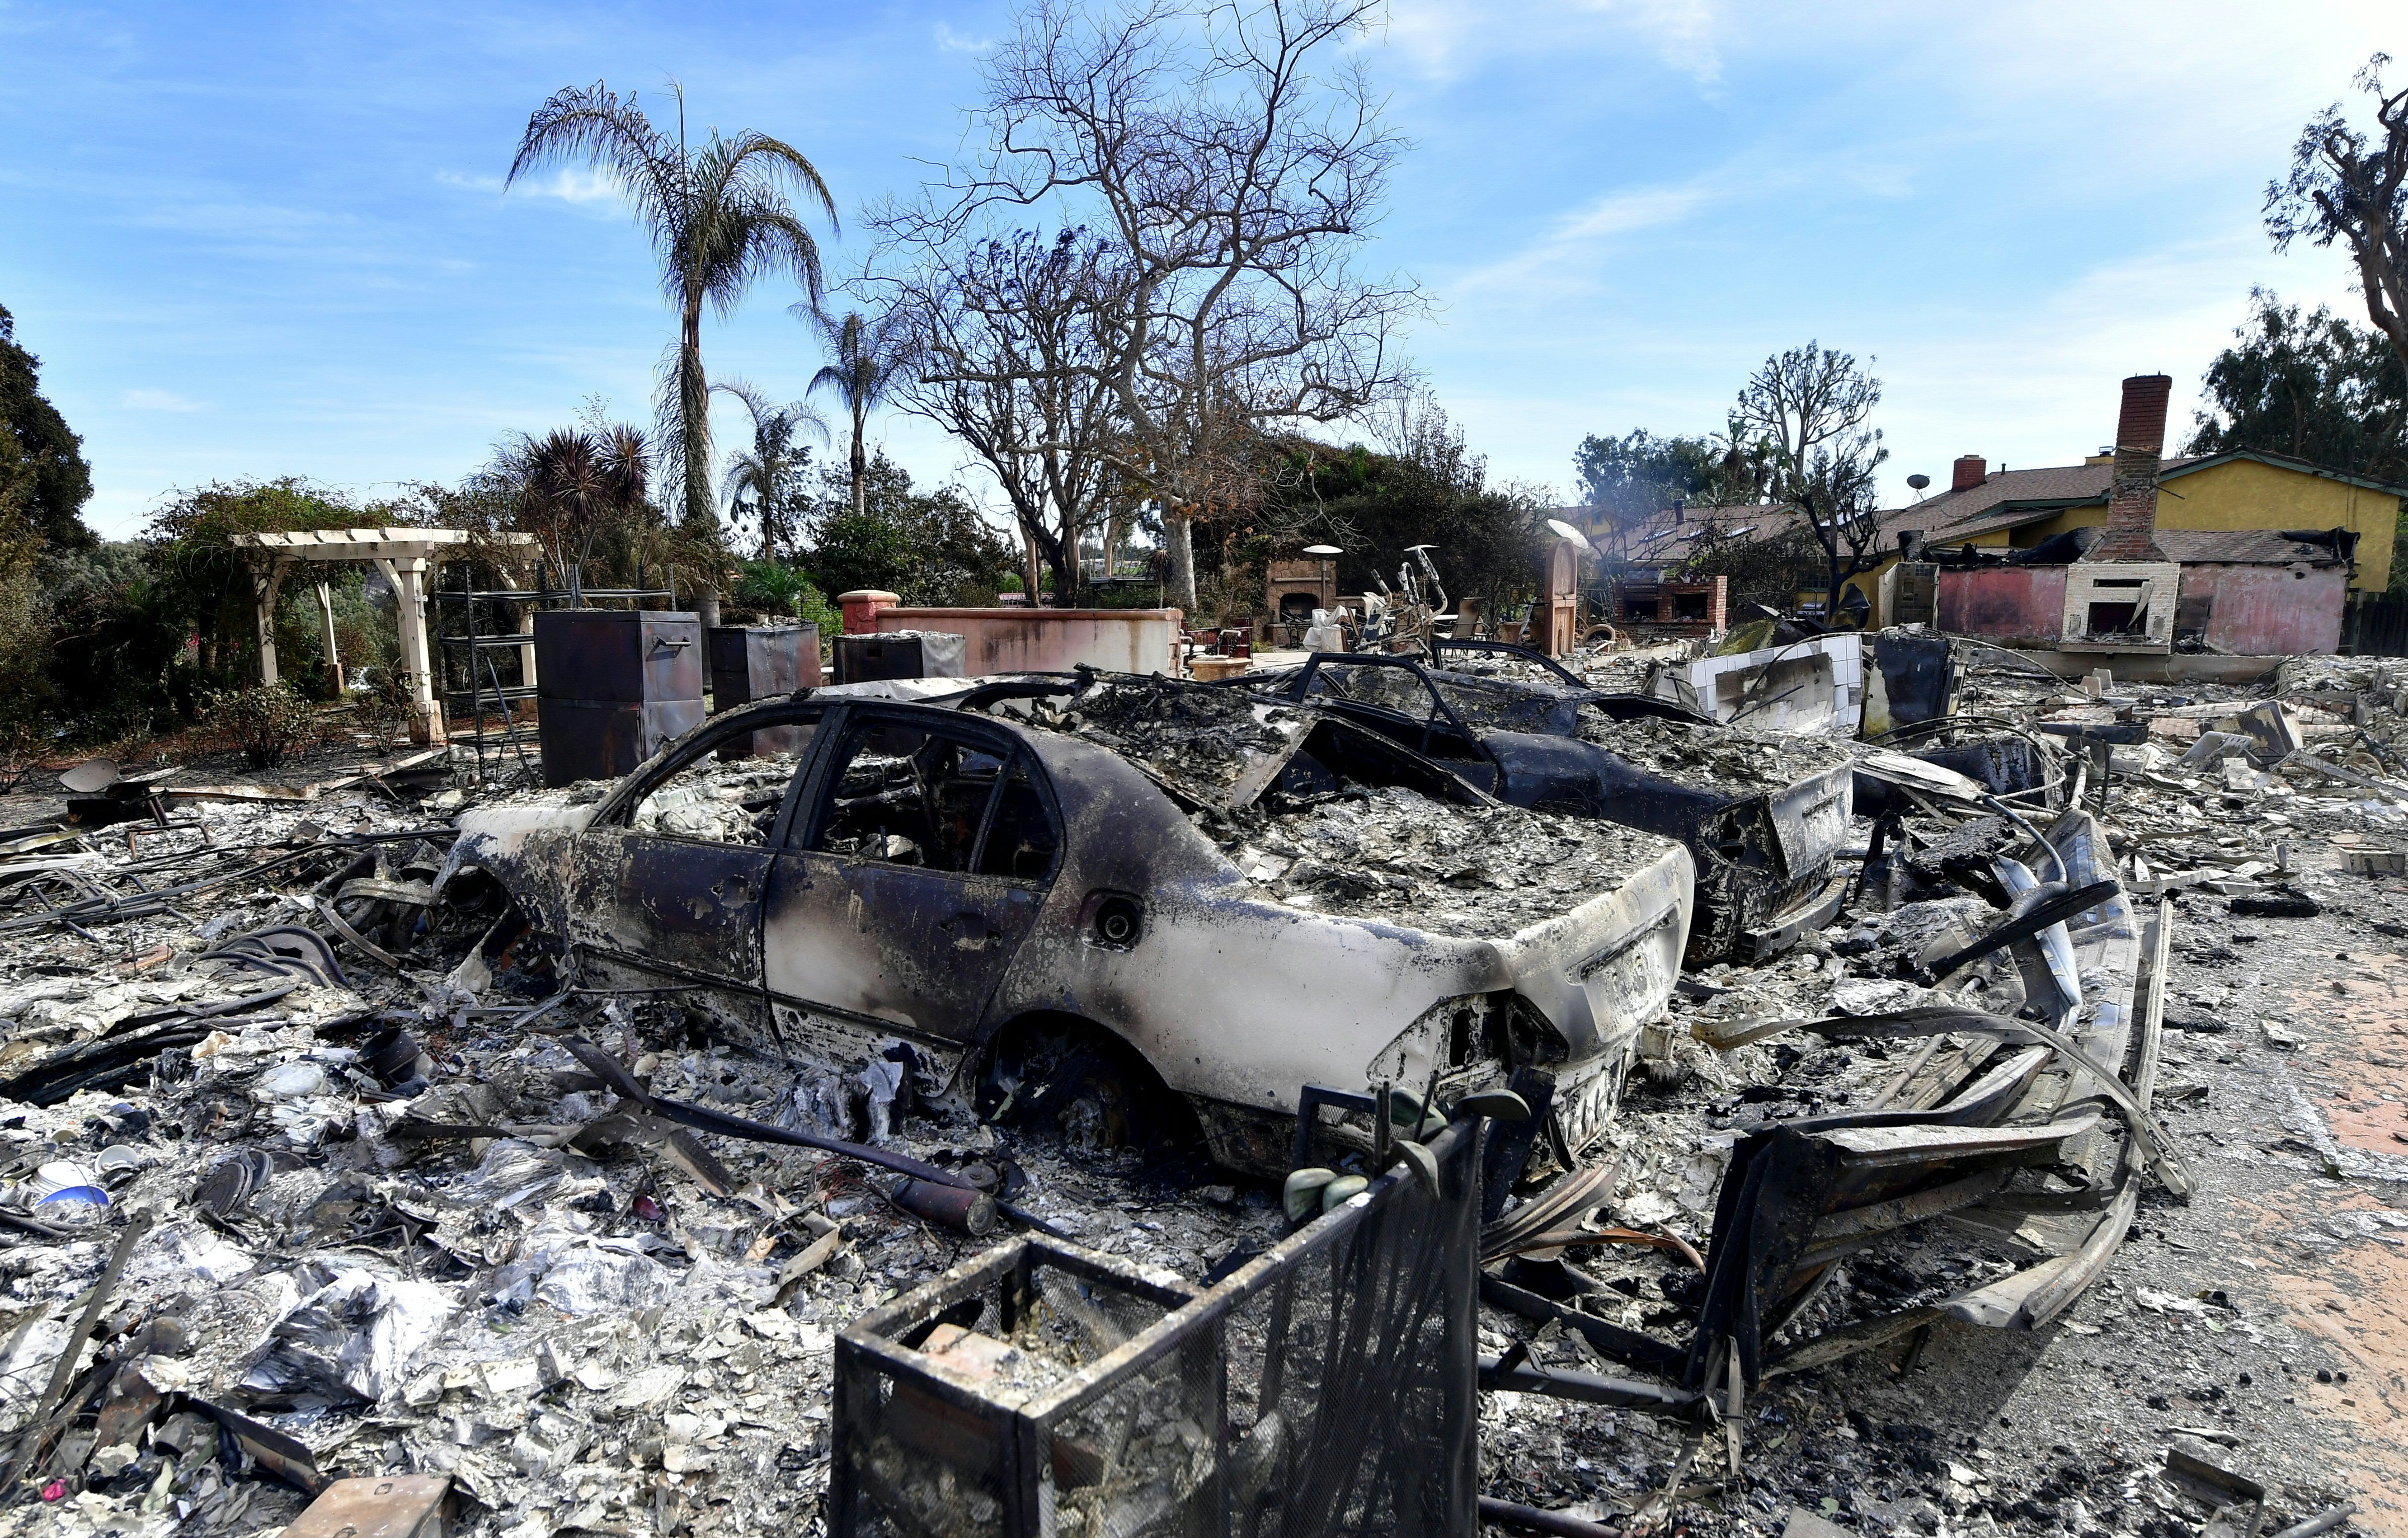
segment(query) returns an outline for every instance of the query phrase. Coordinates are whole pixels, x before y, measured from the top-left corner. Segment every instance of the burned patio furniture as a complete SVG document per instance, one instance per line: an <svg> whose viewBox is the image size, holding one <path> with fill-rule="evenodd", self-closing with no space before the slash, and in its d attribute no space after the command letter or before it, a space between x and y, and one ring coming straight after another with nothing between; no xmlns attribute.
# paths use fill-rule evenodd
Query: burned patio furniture
<svg viewBox="0 0 2408 1538"><path fill-rule="evenodd" d="M1458 1122L1434 1139L1438 1188L1398 1169L1201 1292L1153 1277L1112 1257L1031 1237L1004 1243L857 1319L838 1337L835 1443L828 1510L831 1532L930 1538L1058 1533L1449 1537L1476 1527L1478 1350L1472 1269L1479 1185L1476 1122Z"/></svg>

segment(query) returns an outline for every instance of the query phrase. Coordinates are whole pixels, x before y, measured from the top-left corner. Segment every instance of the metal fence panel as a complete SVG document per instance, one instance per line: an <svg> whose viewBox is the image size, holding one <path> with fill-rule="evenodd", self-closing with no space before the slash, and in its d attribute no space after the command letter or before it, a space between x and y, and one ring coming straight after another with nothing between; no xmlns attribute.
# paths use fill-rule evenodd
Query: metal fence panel
<svg viewBox="0 0 2408 1538"><path fill-rule="evenodd" d="M1458 1124L1432 1143L1441 1175L1435 1194L1402 1170L1283 1241L1209 1291L1190 1297L1113 1258L1035 1237L1016 1239L856 1321L838 1337L830 1531L869 1538L1469 1538L1476 1530L1478 1146L1472 1127ZM958 1373L954 1362L973 1359L990 1366Z"/></svg>

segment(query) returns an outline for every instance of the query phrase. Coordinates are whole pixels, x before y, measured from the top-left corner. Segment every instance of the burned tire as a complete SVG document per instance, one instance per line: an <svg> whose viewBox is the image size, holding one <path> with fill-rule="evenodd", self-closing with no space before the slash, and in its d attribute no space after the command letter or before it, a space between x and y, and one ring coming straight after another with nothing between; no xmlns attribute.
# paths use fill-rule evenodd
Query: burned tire
<svg viewBox="0 0 2408 1538"><path fill-rule="evenodd" d="M1074 1155L1122 1149L1146 1151L1197 1138L1193 1114L1182 1100L1168 1089L1139 1053L1099 1028L1074 1021L1038 1023L1007 1030L986 1056L976 1104L982 1117L1026 1134L1056 1142Z"/></svg>

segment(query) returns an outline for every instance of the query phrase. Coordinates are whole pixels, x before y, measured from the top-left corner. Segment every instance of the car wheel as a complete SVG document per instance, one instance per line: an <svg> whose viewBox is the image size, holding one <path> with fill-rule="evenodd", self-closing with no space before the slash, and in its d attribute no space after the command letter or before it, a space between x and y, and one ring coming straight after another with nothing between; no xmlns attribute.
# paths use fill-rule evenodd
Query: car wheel
<svg viewBox="0 0 2408 1538"><path fill-rule="evenodd" d="M1067 1151L1084 1154L1153 1147L1183 1123L1185 1108L1133 1050L1094 1028L1042 1028L1016 1035L989 1056L978 1102L981 1115L1029 1134L1059 1141Z"/></svg>

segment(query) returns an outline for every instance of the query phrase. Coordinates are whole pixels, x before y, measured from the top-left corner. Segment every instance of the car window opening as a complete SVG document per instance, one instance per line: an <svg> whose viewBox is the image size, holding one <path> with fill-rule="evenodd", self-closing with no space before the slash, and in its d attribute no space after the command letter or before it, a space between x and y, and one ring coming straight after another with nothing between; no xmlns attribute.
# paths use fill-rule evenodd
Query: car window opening
<svg viewBox="0 0 2408 1538"><path fill-rule="evenodd" d="M1441 801L1473 805L1480 798L1458 779L1431 764L1397 752L1383 739L1337 721L1318 721L1264 794L1263 810L1275 813L1304 808L1330 798L1391 787L1408 789Z"/></svg>
<svg viewBox="0 0 2408 1538"><path fill-rule="evenodd" d="M834 772L832 800L813 851L930 870L1034 881L1050 875L1061 842L1057 827L1025 762L1014 758L1008 774L1003 757L985 748L915 728L873 725L855 728Z"/></svg>
<svg viewBox="0 0 2408 1538"><path fill-rule="evenodd" d="M767 842L799 758L790 752L723 762L706 755L676 771L637 803L627 822L631 832L719 842L759 845Z"/></svg>

